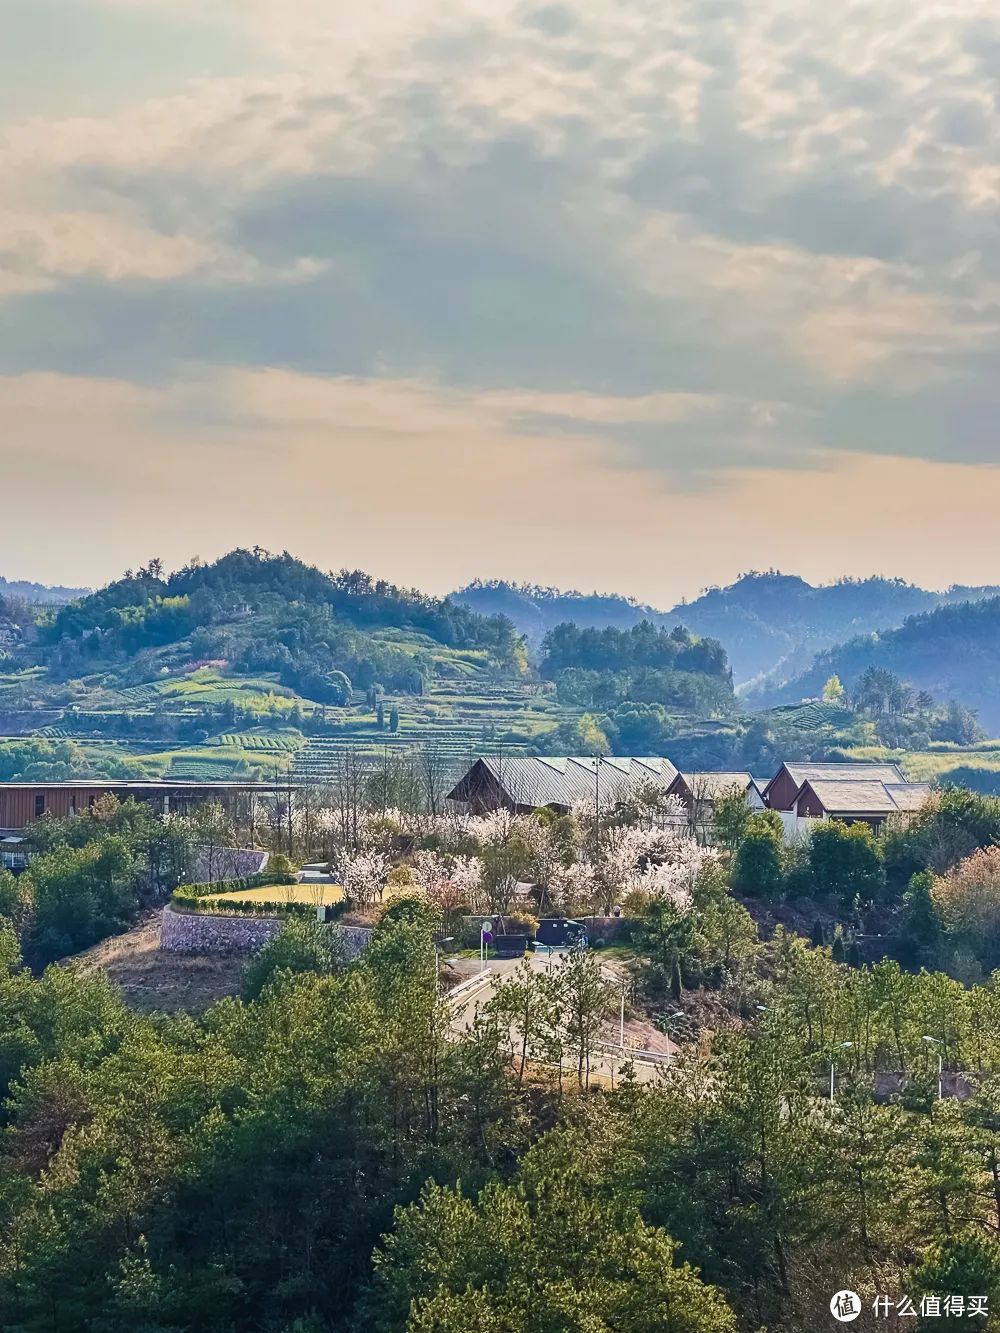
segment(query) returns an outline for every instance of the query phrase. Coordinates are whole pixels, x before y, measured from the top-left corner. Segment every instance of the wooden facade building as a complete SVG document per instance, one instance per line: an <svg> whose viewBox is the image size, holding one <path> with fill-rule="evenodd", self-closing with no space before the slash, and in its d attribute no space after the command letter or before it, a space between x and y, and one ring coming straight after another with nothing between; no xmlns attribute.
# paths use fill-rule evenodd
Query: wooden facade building
<svg viewBox="0 0 1000 1333"><path fill-rule="evenodd" d="M111 795L122 801L132 799L150 804L159 813L186 813L195 806L208 803L218 803L236 812L258 795L273 795L287 792L287 787L264 783L137 781L12 782L0 783L0 834L22 832L43 817L66 818L82 814L89 809L103 796Z"/></svg>
<svg viewBox="0 0 1000 1333"><path fill-rule="evenodd" d="M877 832L892 814L911 814L918 810L931 794L931 784L898 782L825 780L815 779L804 783L796 799L795 810L799 819L835 819L846 824L864 823Z"/></svg>
<svg viewBox="0 0 1000 1333"><path fill-rule="evenodd" d="M844 762L803 763L795 762L783 763L776 774L764 788L763 799L768 807L780 811L794 811L799 793L806 782L826 781L873 782L905 785L905 779L900 769L893 763L863 763L846 761Z"/></svg>

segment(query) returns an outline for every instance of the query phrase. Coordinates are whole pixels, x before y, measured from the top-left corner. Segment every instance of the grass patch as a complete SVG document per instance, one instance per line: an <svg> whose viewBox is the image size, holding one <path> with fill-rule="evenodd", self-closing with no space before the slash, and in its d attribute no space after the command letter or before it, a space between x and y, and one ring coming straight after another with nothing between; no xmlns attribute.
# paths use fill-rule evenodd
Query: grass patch
<svg viewBox="0 0 1000 1333"><path fill-rule="evenodd" d="M218 895L206 896L202 901L207 904L222 901L237 903L294 903L319 906L336 904L344 900L344 891L341 886L329 884L293 884L289 885L273 885L243 890L238 890Z"/></svg>

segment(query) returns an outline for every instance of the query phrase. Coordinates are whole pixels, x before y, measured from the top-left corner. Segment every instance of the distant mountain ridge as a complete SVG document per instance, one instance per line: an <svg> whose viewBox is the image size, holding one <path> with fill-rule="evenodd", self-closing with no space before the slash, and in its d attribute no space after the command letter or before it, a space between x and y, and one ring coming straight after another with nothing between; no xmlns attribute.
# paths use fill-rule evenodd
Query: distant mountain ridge
<svg viewBox="0 0 1000 1333"><path fill-rule="evenodd" d="M476 580L450 595L452 600L484 615L504 615L535 645L539 644L546 633L560 624L573 623L582 628L605 628L628 629L646 619L657 625L673 625L674 621L669 614L622 595L578 592L527 584L513 584L501 580L489 581Z"/></svg>
<svg viewBox="0 0 1000 1333"><path fill-rule="evenodd" d="M483 614L504 614L536 645L554 625L571 620L582 627L628 627L645 619L670 628L680 623L698 635L719 640L725 648L738 685L775 673L787 680L807 670L816 653L859 636L898 628L908 617L965 601L977 601L1000 594L1000 587L953 587L943 592L926 590L899 579L873 577L861 580L845 579L826 585L813 585L798 576L769 571L746 573L729 586L708 588L696 599L663 612L622 595L588 594L503 582L475 582L453 593L453 599Z"/></svg>
<svg viewBox="0 0 1000 1333"><path fill-rule="evenodd" d="M19 599L34 603L63 604L87 595L88 589L45 585L29 581L9 581L0 575L0 596Z"/></svg>
<svg viewBox="0 0 1000 1333"><path fill-rule="evenodd" d="M926 690L937 698L956 698L977 711L982 725L992 732L1000 726L1000 595L995 597L943 606L907 619L902 626L887 632L860 636L820 652L808 669L785 682L763 682L752 698L755 706L782 704L818 696L830 675L837 675L849 691L868 667L884 668L917 689Z"/></svg>

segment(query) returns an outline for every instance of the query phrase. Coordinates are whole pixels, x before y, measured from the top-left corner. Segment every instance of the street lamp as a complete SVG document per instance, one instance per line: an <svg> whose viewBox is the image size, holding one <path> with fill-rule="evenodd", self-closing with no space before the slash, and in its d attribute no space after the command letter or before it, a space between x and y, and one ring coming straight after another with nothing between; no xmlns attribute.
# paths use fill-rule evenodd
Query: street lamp
<svg viewBox="0 0 1000 1333"><path fill-rule="evenodd" d="M938 1054L938 1100L943 1099L943 1049L939 1049ZM941 1040L929 1035L923 1035L922 1040L927 1043L943 1048L944 1043Z"/></svg>
<svg viewBox="0 0 1000 1333"><path fill-rule="evenodd" d="M830 1068L830 1097L831 1103L834 1099L835 1093L835 1057L831 1057ZM845 1041L838 1044L835 1049L847 1049L853 1047L853 1041Z"/></svg>

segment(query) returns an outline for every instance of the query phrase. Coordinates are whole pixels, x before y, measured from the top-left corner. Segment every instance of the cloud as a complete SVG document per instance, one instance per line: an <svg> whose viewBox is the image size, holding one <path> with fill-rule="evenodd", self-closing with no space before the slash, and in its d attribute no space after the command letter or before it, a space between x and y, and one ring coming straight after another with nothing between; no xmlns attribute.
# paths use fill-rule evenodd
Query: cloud
<svg viewBox="0 0 1000 1333"><path fill-rule="evenodd" d="M489 394L485 398L414 382L306 377L288 372L236 370L210 375L195 370L169 387L54 375L0 378L0 437L3 441L6 574L93 583L156 554L172 565L258 540L272 549L291 549L329 569L349 565L442 593L477 574L628 591L664 606L739 569L776 564L818 579L837 573L904 573L929 585L981 581L983 567L1000 557L992 516L1000 502L1000 472L949 463L871 457L860 451L830 453L821 471L730 461L723 491L657 486L655 474L611 466L599 433L531 431L523 413L562 411L562 401ZM595 430L605 420L690 422L732 409L721 403L605 399L591 395L573 407ZM858 519L834 554L817 538L829 513L843 535L847 514ZM45 541L40 541L37 496L43 497ZM755 410L762 428L771 409L763 404Z"/></svg>
<svg viewBox="0 0 1000 1333"><path fill-rule="evenodd" d="M326 0L218 0L208 34L190 0L50 0L117 44L126 70L141 69L141 35L190 25L191 53L150 91L118 81L114 108L27 99L0 139L0 371L39 389L49 374L81 387L86 376L159 394L144 409L178 447L174 430L239 431L245 443L280 430L305 431L299 407L322 404L328 424L307 427L362 440L365 413L381 437L389 417L448 412L438 425L516 452L552 450L610 473L636 472L659 496L733 487L747 473L830 475L840 453L992 463L992 418L1000 404L993 366L1000 347L1000 105L994 77L1000 29L986 0L859 0L792 13L776 0L680 0L659 9L631 0L596 0L586 7L518 0L374 0L362 10ZM242 416L234 421L227 388L237 383Z"/></svg>

